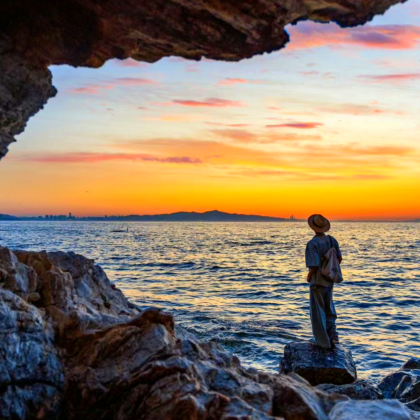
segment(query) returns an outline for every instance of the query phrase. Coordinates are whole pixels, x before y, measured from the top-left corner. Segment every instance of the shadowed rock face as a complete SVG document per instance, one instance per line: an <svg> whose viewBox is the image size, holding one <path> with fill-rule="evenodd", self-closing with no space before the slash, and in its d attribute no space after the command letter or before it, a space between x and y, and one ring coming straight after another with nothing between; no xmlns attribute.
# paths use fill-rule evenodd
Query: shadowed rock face
<svg viewBox="0 0 420 420"><path fill-rule="evenodd" d="M353 383L357 378L356 367L352 357L351 351L345 349L342 345L338 345L333 349L323 349L309 342L293 342L285 346L283 358L280 365L280 373L288 374L289 373L296 373L309 381L312 385L327 384L343 385Z"/></svg>
<svg viewBox="0 0 420 420"><path fill-rule="evenodd" d="M383 13L400 0L303 0L299 1L279 0L111 0L104 1L88 0L35 1L24 0L5 0L0 3L0 158L7 153L7 147L24 128L27 120L40 109L56 92L51 83L51 76L47 68L50 64L67 64L75 66L100 67L106 60L114 58L124 59L130 57L140 61L153 62L170 55L198 60L204 57L220 60L235 61L282 48L288 41L288 36L284 29L285 25L303 20L326 22L334 21L343 26L353 26L367 22L375 15Z"/></svg>

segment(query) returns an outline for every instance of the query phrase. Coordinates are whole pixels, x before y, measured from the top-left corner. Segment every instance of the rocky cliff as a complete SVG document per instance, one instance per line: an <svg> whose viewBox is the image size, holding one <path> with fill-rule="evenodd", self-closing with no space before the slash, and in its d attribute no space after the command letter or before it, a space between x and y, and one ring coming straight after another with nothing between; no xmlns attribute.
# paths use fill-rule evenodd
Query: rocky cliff
<svg viewBox="0 0 420 420"><path fill-rule="evenodd" d="M298 1L280 0L129 0L67 0L55 1L1 0L0 5L0 160L7 152L7 146L14 141L14 136L22 132L28 119L43 107L47 100L56 94L48 67L52 64L67 64L75 66L100 67L107 59L131 57L136 60L153 62L170 55L198 60L204 57L221 60L238 60L281 49L290 39L284 29L286 25L303 20L311 20L319 22L336 22L342 26L355 26L369 21L374 15L383 13L392 5L401 0L302 0Z"/></svg>
<svg viewBox="0 0 420 420"><path fill-rule="evenodd" d="M295 373L275 375L244 368L236 357L226 352L215 342L204 343L181 331L176 333L172 314L153 308L141 310L126 299L120 290L112 285L103 270L92 261L74 253L11 251L0 246L0 419L113 420L220 420L266 420L271 419L302 420L347 420L356 418L373 419L410 419L409 410L397 400L379 401L383 394L374 385L366 382L347 385L325 385L315 388ZM416 371L418 360L404 367L403 375L387 379L383 389L391 395L398 386L405 400L411 402L410 408L417 408L411 401L417 395ZM399 385L404 378L404 390Z"/></svg>

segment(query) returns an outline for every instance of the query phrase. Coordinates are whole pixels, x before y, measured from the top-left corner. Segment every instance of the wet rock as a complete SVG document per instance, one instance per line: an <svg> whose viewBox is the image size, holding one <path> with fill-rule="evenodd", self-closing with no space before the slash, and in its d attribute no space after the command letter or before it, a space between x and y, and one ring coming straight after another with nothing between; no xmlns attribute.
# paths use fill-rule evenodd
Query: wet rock
<svg viewBox="0 0 420 420"><path fill-rule="evenodd" d="M341 345L337 345L334 349L324 349L314 345L309 342L295 342L286 345L284 349L284 356L280 365L280 373L288 374L292 372L296 373L309 381L312 385L327 384L331 384L340 385L352 383L357 379L356 367L350 351L346 349Z"/></svg>
<svg viewBox="0 0 420 420"><path fill-rule="evenodd" d="M326 420L330 411L335 404L339 402L348 400L347 396L328 394L311 386L306 380L293 373L289 375L270 375L263 373L259 373L257 377L258 381L266 384L272 387L274 392L273 403L273 415L283 417L287 420Z"/></svg>
<svg viewBox="0 0 420 420"><path fill-rule="evenodd" d="M0 419L49 419L57 417L63 397L64 379L64 369L59 357L57 349L53 345L53 335L51 330L45 325L41 316L36 308L28 304L18 296L9 291L0 289Z"/></svg>
<svg viewBox="0 0 420 420"><path fill-rule="evenodd" d="M370 381L366 380L360 380L350 384L342 385L326 384L322 384L317 386L317 388L325 392L335 394L345 395L355 400L375 400L384 398L379 388Z"/></svg>
<svg viewBox="0 0 420 420"><path fill-rule="evenodd" d="M408 409L398 401L394 400L387 400L383 401L349 401L338 403L332 410L329 416L329 420L407 420L411 420L410 413Z"/></svg>
<svg viewBox="0 0 420 420"><path fill-rule="evenodd" d="M401 370L420 370L420 358L414 358L414 357L410 359L402 366Z"/></svg>
<svg viewBox="0 0 420 420"><path fill-rule="evenodd" d="M418 363L418 359L413 358L404 364L401 370L392 373L383 378L378 386L385 398L394 398L399 400L412 410L420 411L420 369L417 369Z"/></svg>

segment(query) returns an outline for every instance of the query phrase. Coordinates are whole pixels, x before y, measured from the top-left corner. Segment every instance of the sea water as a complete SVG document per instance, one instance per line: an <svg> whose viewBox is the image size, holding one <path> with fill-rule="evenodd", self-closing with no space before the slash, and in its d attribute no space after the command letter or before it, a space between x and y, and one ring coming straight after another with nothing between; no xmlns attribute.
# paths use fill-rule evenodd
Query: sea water
<svg viewBox="0 0 420 420"><path fill-rule="evenodd" d="M215 340L238 356L244 365L276 372L284 345L292 341L310 339L309 294L304 257L306 243L312 236L306 223L293 222L277 223L187 223L121 222L0 222L0 245L14 249L73 251L95 259L106 271L110 279L134 302L143 307L156 306L173 313L177 323L203 340ZM410 356L420 357L420 223L333 223L332 235L339 241L342 248L344 283L335 286L334 296L338 317L337 323L341 342L352 351L361 377L371 376L375 378L401 366ZM111 232L125 229L129 232Z"/></svg>

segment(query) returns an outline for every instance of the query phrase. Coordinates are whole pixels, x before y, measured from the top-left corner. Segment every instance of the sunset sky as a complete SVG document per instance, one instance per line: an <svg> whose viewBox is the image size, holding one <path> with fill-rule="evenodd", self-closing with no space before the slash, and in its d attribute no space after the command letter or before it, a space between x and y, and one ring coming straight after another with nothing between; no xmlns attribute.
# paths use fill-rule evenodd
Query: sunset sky
<svg viewBox="0 0 420 420"><path fill-rule="evenodd" d="M323 213L333 219L403 219L420 218L420 0L411 0L362 27L342 29L333 24L302 23L287 28L291 39L285 50L236 63L208 61L195 62L177 58L168 58L152 64L113 60L97 70L64 66L52 66L53 81L59 92L28 124L27 128L0 163L0 213L24 215L65 214L71 211L74 215L137 214L213 210L274 216L303 218L313 213Z"/></svg>

